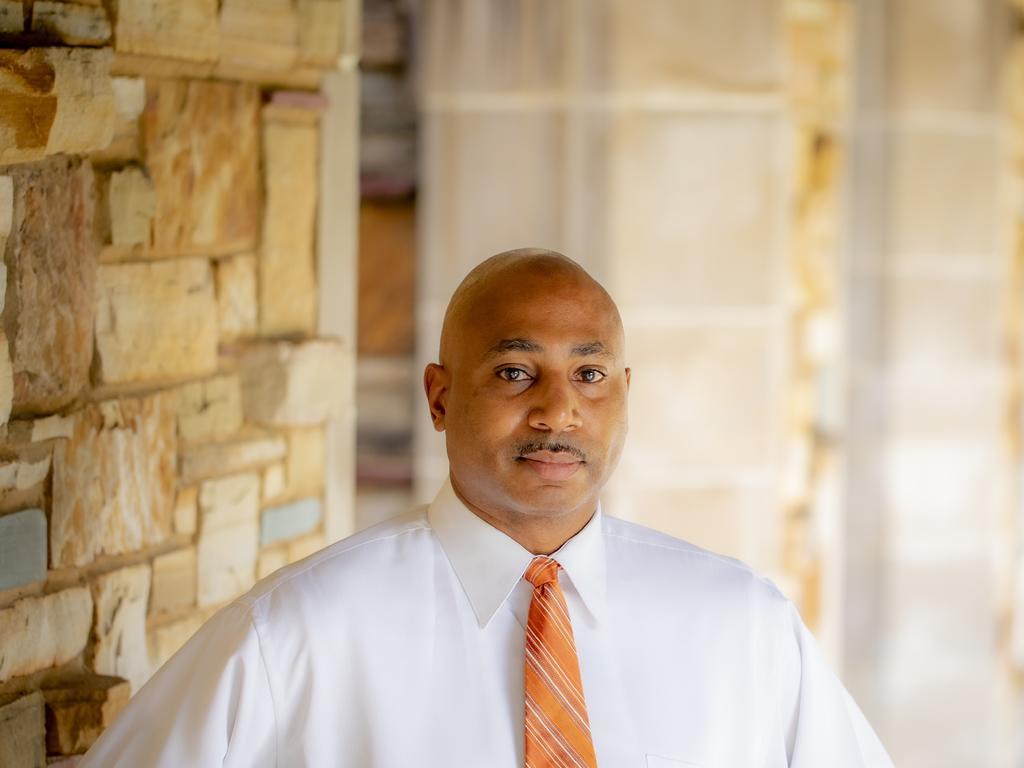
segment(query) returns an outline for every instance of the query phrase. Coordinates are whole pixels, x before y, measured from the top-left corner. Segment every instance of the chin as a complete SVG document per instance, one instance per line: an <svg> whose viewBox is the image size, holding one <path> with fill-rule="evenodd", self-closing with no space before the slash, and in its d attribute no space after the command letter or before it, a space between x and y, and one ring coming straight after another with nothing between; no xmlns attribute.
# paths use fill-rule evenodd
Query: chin
<svg viewBox="0 0 1024 768"><path fill-rule="evenodd" d="M525 489L521 487L515 489L509 494L514 505L521 513L538 516L555 517L575 510L590 501L591 495L578 488L564 485L545 484L535 488Z"/></svg>

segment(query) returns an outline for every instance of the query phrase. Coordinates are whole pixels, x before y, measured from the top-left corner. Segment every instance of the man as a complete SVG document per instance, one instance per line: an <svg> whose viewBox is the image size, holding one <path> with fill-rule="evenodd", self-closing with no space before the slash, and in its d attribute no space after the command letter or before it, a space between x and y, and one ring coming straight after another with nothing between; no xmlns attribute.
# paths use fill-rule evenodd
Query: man
<svg viewBox="0 0 1024 768"><path fill-rule="evenodd" d="M208 622L151 680L85 759L84 766L438 766L468 768L613 768L691 766L744 768L892 766L857 707L827 667L791 603L743 564L603 513L597 497L617 462L626 434L626 398L630 380L619 313L609 295L573 261L549 251L526 250L499 254L474 269L455 292L444 320L439 363L426 366L423 384L435 428L446 433L450 478L431 505L359 533L271 576Z"/></svg>

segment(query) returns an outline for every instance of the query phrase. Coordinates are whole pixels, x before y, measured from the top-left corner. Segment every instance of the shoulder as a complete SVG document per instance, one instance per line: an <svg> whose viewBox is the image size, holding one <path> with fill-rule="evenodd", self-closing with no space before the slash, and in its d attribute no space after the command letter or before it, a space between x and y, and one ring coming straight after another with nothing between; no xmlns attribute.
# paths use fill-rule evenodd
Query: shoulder
<svg viewBox="0 0 1024 768"><path fill-rule="evenodd" d="M713 602L723 605L740 601L745 604L755 603L776 610L786 610L789 601L773 582L740 560L711 551L686 541L635 523L605 515L603 529L610 566L621 570L635 567L649 587L666 596L713 598Z"/></svg>
<svg viewBox="0 0 1024 768"><path fill-rule="evenodd" d="M259 582L236 602L249 608L251 612L260 613L269 603L288 602L321 594L329 594L333 602L343 598L346 586L364 582L365 576L385 574L397 575L395 571L403 566L413 566L419 559L416 554L429 556L434 535L426 520L426 506L420 506L402 515L384 521L334 543L300 561L280 569Z"/></svg>

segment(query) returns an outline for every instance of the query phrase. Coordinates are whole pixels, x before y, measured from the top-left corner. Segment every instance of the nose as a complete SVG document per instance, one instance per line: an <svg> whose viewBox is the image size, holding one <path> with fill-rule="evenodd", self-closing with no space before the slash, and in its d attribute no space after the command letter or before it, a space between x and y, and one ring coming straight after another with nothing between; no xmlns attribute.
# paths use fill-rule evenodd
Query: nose
<svg viewBox="0 0 1024 768"><path fill-rule="evenodd" d="M534 388L536 398L529 413L528 422L532 428L545 432L558 433L573 430L581 426L581 417L577 404L577 394L571 383L564 380L550 379L545 382L540 382L540 386Z"/></svg>

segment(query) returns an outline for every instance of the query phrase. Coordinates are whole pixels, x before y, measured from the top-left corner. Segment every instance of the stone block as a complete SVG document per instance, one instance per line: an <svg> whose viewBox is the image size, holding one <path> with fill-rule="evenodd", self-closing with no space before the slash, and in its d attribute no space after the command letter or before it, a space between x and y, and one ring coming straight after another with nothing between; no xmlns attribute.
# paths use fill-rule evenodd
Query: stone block
<svg viewBox="0 0 1024 768"><path fill-rule="evenodd" d="M890 107L899 110L925 110L986 113L996 108L1000 69L1004 47L1004 27L1007 21L1004 8L984 3L934 2L921 4L912 0L896 0L888 4L886 18L887 36L886 89Z"/></svg>
<svg viewBox="0 0 1024 768"><path fill-rule="evenodd" d="M92 404L75 414L75 430L70 440L58 442L54 450L53 503L50 525L50 554L52 567L81 566L102 555L130 552L161 542L169 537L174 509L176 444L174 407L176 399L173 392L138 398Z"/></svg>
<svg viewBox="0 0 1024 768"><path fill-rule="evenodd" d="M179 488L176 497L173 517L175 534L193 535L197 529L198 505L198 488L194 486Z"/></svg>
<svg viewBox="0 0 1024 768"><path fill-rule="evenodd" d="M305 535L287 542L287 558L289 563L293 563L303 559L313 554L323 548L324 544L324 537L322 531L315 531L315 532Z"/></svg>
<svg viewBox="0 0 1024 768"><path fill-rule="evenodd" d="M115 45L118 52L201 62L213 62L219 57L220 38L216 0L119 0L116 4Z"/></svg>
<svg viewBox="0 0 1024 768"><path fill-rule="evenodd" d="M967 257L995 265L999 254L996 240L998 229L997 179L1000 173L998 144L993 135L986 132L951 132L942 127L931 130L906 130L892 133L889 146L889 199L887 211L889 247L897 257L913 256L939 260L949 256ZM956 217L948 215L948 196L944 193L953 188L971 190L958 201Z"/></svg>
<svg viewBox="0 0 1024 768"><path fill-rule="evenodd" d="M14 392L14 373L7 336L0 330L0 424L6 423L10 416L13 408Z"/></svg>
<svg viewBox="0 0 1024 768"><path fill-rule="evenodd" d="M143 139L146 150L146 165L156 191L156 211L153 221L153 250L173 254L230 254L254 250L259 229L260 201L259 91L255 86L213 82L158 79L148 81L147 105L142 117Z"/></svg>
<svg viewBox="0 0 1024 768"><path fill-rule="evenodd" d="M242 426L241 392L238 374L229 374L186 384L178 390L178 406L177 410L179 439L187 443L221 440L235 434Z"/></svg>
<svg viewBox="0 0 1024 768"><path fill-rule="evenodd" d="M146 263L116 264L101 265L98 270L96 316L97 378L105 384L187 376L199 376L215 372L217 365L217 313L211 268L208 261L200 257Z"/></svg>
<svg viewBox="0 0 1024 768"><path fill-rule="evenodd" d="M235 597L251 587L255 580L259 532L259 475L249 474L205 482L200 490L201 527L197 550L198 562L198 604L202 607L220 604Z"/></svg>
<svg viewBox="0 0 1024 768"><path fill-rule="evenodd" d="M416 274L425 297L445 305L458 281L486 255L521 246L523 242L540 243L557 250L567 248L565 225L565 190L570 182L565 173L566 120L562 111L548 110L525 113L449 112L427 113L422 121L421 140L425 176L441 180L432 197L431 210L421 231L421 243L428 267ZM486 196L479 193L480 178L501 178L507 182L491 188ZM587 154L595 165L606 164L607 146ZM607 173L604 169L598 176L602 185ZM603 215L593 220L605 221Z"/></svg>
<svg viewBox="0 0 1024 768"><path fill-rule="evenodd" d="M66 439L72 437L74 426L74 421L73 417L56 414L36 419L14 422L8 425L8 441L14 442L37 443L57 439Z"/></svg>
<svg viewBox="0 0 1024 768"><path fill-rule="evenodd" d="M263 134L263 162L266 193L259 263L259 301L260 331L266 335L300 334L313 335L316 329L317 307L314 243L317 196L319 130L314 126L289 124L265 120Z"/></svg>
<svg viewBox="0 0 1024 768"><path fill-rule="evenodd" d="M885 322L886 343L882 354L896 372L948 371L998 365L1002 351L1002 279L995 274L988 278L963 279L955 275L934 277L915 275L892 277L883 284L886 305Z"/></svg>
<svg viewBox="0 0 1024 768"><path fill-rule="evenodd" d="M105 9L99 5L64 2L55 2L51 0L36 0L32 6L31 32L35 35L70 46L87 45L96 46L105 44L110 40L112 29Z"/></svg>
<svg viewBox="0 0 1024 768"><path fill-rule="evenodd" d="M21 0L0 0L0 34L7 35L19 35L24 32L25 22L24 6Z"/></svg>
<svg viewBox="0 0 1024 768"><path fill-rule="evenodd" d="M28 509L11 514L0 516L0 591L42 581L46 579L47 551L47 536L45 515L41 509Z"/></svg>
<svg viewBox="0 0 1024 768"><path fill-rule="evenodd" d="M325 431L323 426L290 429L287 434L288 452L286 466L287 495L292 498L315 494L324 488L326 452L325 439Z"/></svg>
<svg viewBox="0 0 1024 768"><path fill-rule="evenodd" d="M0 698L0 765L16 768L43 768L47 765L44 710L43 696L38 692L34 692L7 702Z"/></svg>
<svg viewBox="0 0 1024 768"><path fill-rule="evenodd" d="M152 587L149 609L151 614L176 611L194 606L196 602L197 586L197 567L195 547L187 547L155 557L153 562Z"/></svg>
<svg viewBox="0 0 1024 768"><path fill-rule="evenodd" d="M784 340L771 328L752 326L688 326L678 327L632 329L628 344L633 372L630 395L630 434L618 470L641 483L675 484L681 475L744 468L768 468L777 460L781 435L782 371L778 347Z"/></svg>
<svg viewBox="0 0 1024 768"><path fill-rule="evenodd" d="M0 72L4 72L0 95L0 164L18 163L42 159L46 155L61 153L76 154L107 147L113 136L115 117L114 98L109 75L112 58L110 49L70 48L37 48L28 50L0 50Z"/></svg>
<svg viewBox="0 0 1024 768"><path fill-rule="evenodd" d="M105 149L91 153L90 157L94 163L112 166L120 166L141 160L140 116L145 106L146 100L145 80L140 77L112 77L115 105L115 121L114 134L110 144Z"/></svg>
<svg viewBox="0 0 1024 768"><path fill-rule="evenodd" d="M572 13L563 3L544 3L533 6L516 3L494 5L474 16L472 24L466 24L460 8L451 4L438 3L423 7L422 33L429 55L424 58L425 93L430 95L454 91L497 92L520 90L553 92L566 87L569 70L568 43ZM401 66L413 47L407 39L407 28L401 16L407 7L382 4L366 4L363 36L367 61L386 66ZM515 56L495 55L497 50L517 51Z"/></svg>
<svg viewBox="0 0 1024 768"><path fill-rule="evenodd" d="M345 3L340 0L298 0L297 6L298 58L299 63L326 68L336 68L341 50L341 39L344 17Z"/></svg>
<svg viewBox="0 0 1024 768"><path fill-rule="evenodd" d="M260 424L294 426L318 424L340 415L347 404L337 382L343 381L347 360L340 343L333 340L321 339L294 344L282 342L256 344L241 351L240 362L243 402L243 412L247 421Z"/></svg>
<svg viewBox="0 0 1024 768"><path fill-rule="evenodd" d="M276 542L297 537L309 533L319 525L323 517L323 509L321 500L316 498L307 498L286 504L265 509L261 513L260 546L266 546Z"/></svg>
<svg viewBox="0 0 1024 768"><path fill-rule="evenodd" d="M18 458L12 461L0 462L0 497L14 491L23 491L43 483L49 474L52 464L52 457L47 451L33 450L23 450Z"/></svg>
<svg viewBox="0 0 1024 768"><path fill-rule="evenodd" d="M203 607L225 603L243 593L254 584L259 532L258 522L254 520L223 528L210 530L201 534L198 544L198 604Z"/></svg>
<svg viewBox="0 0 1024 768"><path fill-rule="evenodd" d="M97 673L122 677L130 681L132 690L136 692L151 674L146 636L146 618L151 582L151 570L149 564L141 564L106 573L96 578L91 586L95 608L93 667Z"/></svg>
<svg viewBox="0 0 1024 768"><path fill-rule="evenodd" d="M111 245L118 246L149 245L151 237L151 225L156 206L156 197L152 182L140 167L129 167L111 174L108 190L109 217L111 230Z"/></svg>
<svg viewBox="0 0 1024 768"><path fill-rule="evenodd" d="M257 578L262 579L288 564L288 554L286 546L277 546L260 551L258 558L257 573Z"/></svg>
<svg viewBox="0 0 1024 768"><path fill-rule="evenodd" d="M259 509L259 475L250 473L206 481L200 486L199 499L203 534L208 530L228 528L236 525L256 521Z"/></svg>
<svg viewBox="0 0 1024 768"><path fill-rule="evenodd" d="M610 140L614 179L609 206L611 212L609 278L620 306L705 308L721 306L762 307L779 300L782 251L778 222L785 212L784 175L777 155L782 123L773 115L728 114L714 115L669 112L638 114L617 120Z"/></svg>
<svg viewBox="0 0 1024 768"><path fill-rule="evenodd" d="M603 21L609 33L609 55L588 63L587 80L631 91L668 88L678 91L703 92L719 90L761 93L776 86L782 75L781 35L767 32L780 28L782 4L779 0L736 0L732 2L707 4L697 0L639 0L639 2L598 4L592 13L608 15Z"/></svg>
<svg viewBox="0 0 1024 768"><path fill-rule="evenodd" d="M118 677L89 675L62 680L51 687L46 687L42 692L45 702L47 752L51 755L72 755L85 752L112 723L128 703L132 688L128 682Z"/></svg>
<svg viewBox="0 0 1024 768"><path fill-rule="evenodd" d="M188 483L207 478L237 473L244 470L257 468L279 461L285 456L287 448L285 438L253 428L246 428L232 439L225 442L196 444L187 447L181 455L180 470L183 483Z"/></svg>
<svg viewBox="0 0 1024 768"><path fill-rule="evenodd" d="M148 638L149 653L154 669L162 665L173 656L202 625L208 616L207 612L200 611L183 618L150 627Z"/></svg>
<svg viewBox="0 0 1024 768"><path fill-rule="evenodd" d="M6 253L7 275L7 298L3 324L11 346L14 385L13 412L17 415L58 411L73 400L87 384L92 355L97 243L94 231L94 179L90 165L72 157L62 157L40 163L9 169L14 194L13 229Z"/></svg>
<svg viewBox="0 0 1024 768"><path fill-rule="evenodd" d="M221 63L225 65L258 69L287 70L295 64L298 53L298 31L296 10L290 0L267 0L255 4L247 0L222 0L220 11L221 45Z"/></svg>
<svg viewBox="0 0 1024 768"><path fill-rule="evenodd" d="M257 265L255 256L247 254L218 260L214 266L215 272L220 338L222 342L229 342L241 338L254 336L257 331L258 318L257 299Z"/></svg>
<svg viewBox="0 0 1024 768"><path fill-rule="evenodd" d="M0 683L12 678L67 663L79 655L87 643L92 622L93 604L89 590L84 587L75 587L43 596L25 598L0 611Z"/></svg>
<svg viewBox="0 0 1024 768"><path fill-rule="evenodd" d="M262 490L261 497L264 502L271 501L278 498L284 494L286 487L285 465L281 463L276 463L264 468L262 475Z"/></svg>

